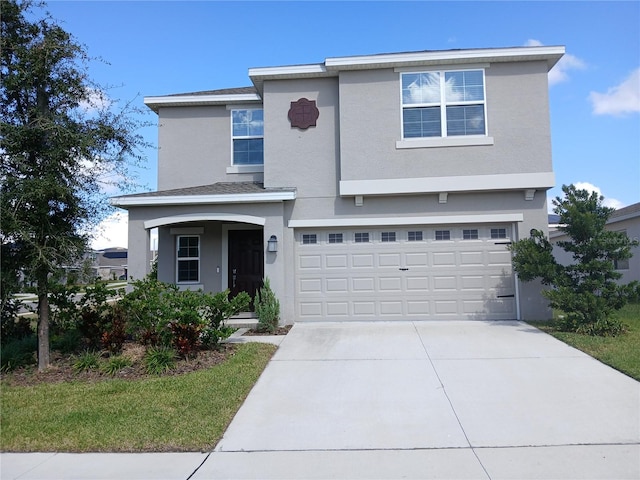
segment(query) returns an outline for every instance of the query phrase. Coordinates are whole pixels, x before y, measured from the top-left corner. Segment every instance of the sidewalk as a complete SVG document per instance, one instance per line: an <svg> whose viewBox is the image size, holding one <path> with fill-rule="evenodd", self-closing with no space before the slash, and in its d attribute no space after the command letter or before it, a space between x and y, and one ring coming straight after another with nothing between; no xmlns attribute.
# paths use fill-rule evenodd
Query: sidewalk
<svg viewBox="0 0 640 480"><path fill-rule="evenodd" d="M471 322L297 323L286 337L213 453L105 454L2 454L2 479L237 479L244 478L267 479L391 479L402 478L425 479L640 479L640 383L522 322Z"/></svg>

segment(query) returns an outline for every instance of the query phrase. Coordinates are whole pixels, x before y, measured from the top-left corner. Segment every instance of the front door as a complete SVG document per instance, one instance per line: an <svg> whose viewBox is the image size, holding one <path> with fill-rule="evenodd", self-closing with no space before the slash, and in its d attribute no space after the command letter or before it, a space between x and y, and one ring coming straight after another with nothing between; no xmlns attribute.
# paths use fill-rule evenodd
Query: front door
<svg viewBox="0 0 640 480"><path fill-rule="evenodd" d="M231 296L234 296L243 291L247 292L253 298L260 287L263 279L264 257L263 230L230 230L228 233L229 255L228 283Z"/></svg>

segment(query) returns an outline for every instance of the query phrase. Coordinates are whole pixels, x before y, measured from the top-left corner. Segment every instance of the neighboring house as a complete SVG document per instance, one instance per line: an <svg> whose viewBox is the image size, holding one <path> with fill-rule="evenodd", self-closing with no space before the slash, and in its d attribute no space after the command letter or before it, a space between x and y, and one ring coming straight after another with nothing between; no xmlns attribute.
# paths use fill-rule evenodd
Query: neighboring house
<svg viewBox="0 0 640 480"><path fill-rule="evenodd" d="M606 224L606 229L612 231L623 232L628 237L633 240L640 240L640 202L626 207L615 210L611 215ZM623 261L615 262L615 269L623 275L617 282L621 284L626 284L632 281L640 281L640 247L632 248L633 258ZM558 241L565 241L569 239L567 235L550 226L549 239L554 246L553 253L557 261L565 265L571 264L572 259L572 255L556 245Z"/></svg>
<svg viewBox="0 0 640 480"><path fill-rule="evenodd" d="M564 54L564 46L434 51L328 58L323 63L249 69L250 87L144 98L145 104L159 116L158 191L113 198L112 203L129 211L129 277L142 279L150 267L150 229L158 228L158 278L188 288L254 292L266 275L282 304L282 322L304 320L538 319L550 316L538 284L517 282L507 244L528 235L532 228L547 230L546 191L555 184L552 166L547 73Z"/></svg>
<svg viewBox="0 0 640 480"><path fill-rule="evenodd" d="M117 248L109 248L101 250L95 252L95 263L98 276L103 280L125 279L127 274L127 260L128 252L126 248Z"/></svg>

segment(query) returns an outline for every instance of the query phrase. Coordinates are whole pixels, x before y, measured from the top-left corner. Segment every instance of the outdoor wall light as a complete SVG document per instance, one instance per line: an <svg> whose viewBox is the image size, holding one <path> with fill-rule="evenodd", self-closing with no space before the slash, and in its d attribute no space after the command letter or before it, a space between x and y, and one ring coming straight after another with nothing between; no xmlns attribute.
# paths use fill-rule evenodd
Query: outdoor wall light
<svg viewBox="0 0 640 480"><path fill-rule="evenodd" d="M278 250L278 241L276 236L272 234L267 243L267 251L270 252L277 252Z"/></svg>

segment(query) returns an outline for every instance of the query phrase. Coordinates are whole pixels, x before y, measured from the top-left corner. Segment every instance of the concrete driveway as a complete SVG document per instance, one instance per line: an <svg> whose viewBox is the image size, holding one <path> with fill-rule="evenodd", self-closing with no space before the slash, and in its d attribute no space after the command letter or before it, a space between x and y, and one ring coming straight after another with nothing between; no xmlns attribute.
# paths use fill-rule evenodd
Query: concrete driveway
<svg viewBox="0 0 640 480"><path fill-rule="evenodd" d="M521 322L448 322L297 323L285 338L213 453L101 454L1 454L1 479L79 480L150 479L422 479L640 479L640 384L582 353Z"/></svg>
<svg viewBox="0 0 640 480"><path fill-rule="evenodd" d="M550 479L640 479L640 384L584 354L521 322L444 322L298 323L289 333L216 448L192 478L324 479L328 478L503 479L529 478Z"/></svg>

